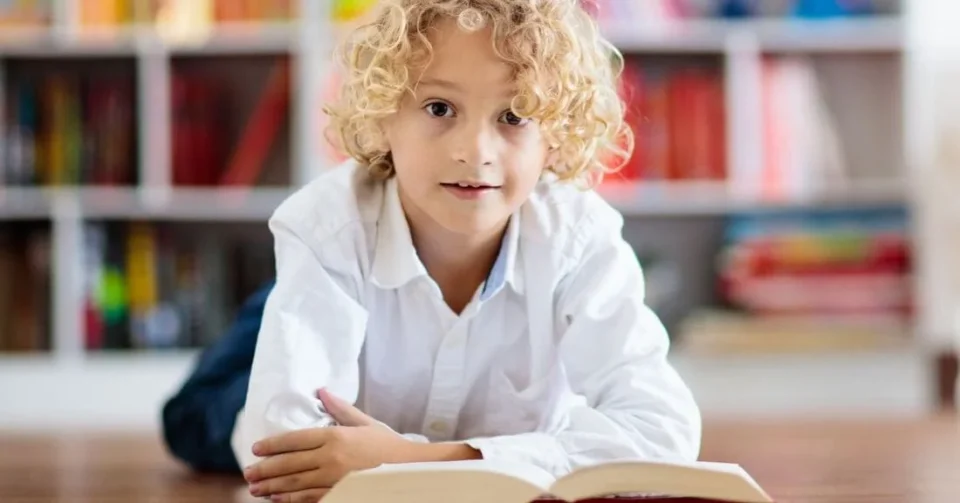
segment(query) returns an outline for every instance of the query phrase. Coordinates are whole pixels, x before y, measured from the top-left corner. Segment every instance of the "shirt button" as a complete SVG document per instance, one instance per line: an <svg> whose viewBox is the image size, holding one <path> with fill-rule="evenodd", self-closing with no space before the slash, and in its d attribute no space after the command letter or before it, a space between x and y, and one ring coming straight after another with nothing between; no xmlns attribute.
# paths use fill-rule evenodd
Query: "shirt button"
<svg viewBox="0 0 960 503"><path fill-rule="evenodd" d="M429 427L433 432L438 433L446 433L448 425L443 421L438 420L431 423Z"/></svg>

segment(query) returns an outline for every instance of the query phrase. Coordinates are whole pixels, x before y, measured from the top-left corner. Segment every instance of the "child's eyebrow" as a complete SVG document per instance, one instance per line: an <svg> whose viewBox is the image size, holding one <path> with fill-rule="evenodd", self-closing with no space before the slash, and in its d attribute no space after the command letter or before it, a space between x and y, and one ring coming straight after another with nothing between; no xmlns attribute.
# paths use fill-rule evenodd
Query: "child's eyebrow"
<svg viewBox="0 0 960 503"><path fill-rule="evenodd" d="M433 78L427 78L419 81L417 87L424 86L432 86L445 88L456 91L462 91L462 86L455 82L443 79Z"/></svg>
<svg viewBox="0 0 960 503"><path fill-rule="evenodd" d="M465 92L463 86L456 82L440 78L425 78L418 81L416 90L423 86L430 86L448 89L448 90L461 93ZM516 89L510 87L502 91L503 96L510 97L516 94Z"/></svg>

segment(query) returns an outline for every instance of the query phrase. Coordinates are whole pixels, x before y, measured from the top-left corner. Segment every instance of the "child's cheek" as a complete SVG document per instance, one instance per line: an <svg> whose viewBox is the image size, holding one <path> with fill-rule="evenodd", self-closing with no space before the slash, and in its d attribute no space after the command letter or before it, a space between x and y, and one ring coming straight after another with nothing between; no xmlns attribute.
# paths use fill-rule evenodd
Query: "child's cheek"
<svg viewBox="0 0 960 503"><path fill-rule="evenodd" d="M411 125L416 128L417 135L418 134L431 139L437 139L450 131L454 124L454 120L446 120L430 117L423 113L424 116L419 119L416 123Z"/></svg>
<svg viewBox="0 0 960 503"><path fill-rule="evenodd" d="M509 143L514 146L522 147L530 145L535 145L540 142L541 136L539 130L535 124L530 123L524 126L514 126L502 124L498 126L502 137Z"/></svg>
<svg viewBox="0 0 960 503"><path fill-rule="evenodd" d="M502 130L501 135L508 149L511 151L510 156L524 164L533 164L545 162L547 151L547 146L544 138L535 124L529 124L523 127L506 126L507 130Z"/></svg>

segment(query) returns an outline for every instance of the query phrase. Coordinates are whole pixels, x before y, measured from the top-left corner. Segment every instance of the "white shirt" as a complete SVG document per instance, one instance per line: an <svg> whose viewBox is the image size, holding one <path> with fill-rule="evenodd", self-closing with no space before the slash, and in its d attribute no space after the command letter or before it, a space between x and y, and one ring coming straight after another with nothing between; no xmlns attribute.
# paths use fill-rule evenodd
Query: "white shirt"
<svg viewBox="0 0 960 503"><path fill-rule="evenodd" d="M418 441L465 441L488 458L532 463L558 476L584 465L610 460L665 458L692 460L698 457L701 431L700 413L688 389L667 361L668 339L661 322L644 303L643 274L633 251L621 236L622 217L596 194L554 182L542 182L511 219L493 270L459 317L444 303L440 290L417 257L393 180L375 183L350 162L314 180L287 199L270 219L277 263L277 283L266 303L244 411L239 415L233 446L242 467L258 461L250 452L253 442L285 431L332 424L314 392L324 386L398 432Z"/></svg>

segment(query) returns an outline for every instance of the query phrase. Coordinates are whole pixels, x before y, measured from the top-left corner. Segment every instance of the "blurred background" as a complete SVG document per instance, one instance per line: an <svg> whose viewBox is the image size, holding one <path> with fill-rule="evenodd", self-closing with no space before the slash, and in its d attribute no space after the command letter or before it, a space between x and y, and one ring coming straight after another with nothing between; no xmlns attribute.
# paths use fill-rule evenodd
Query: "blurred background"
<svg viewBox="0 0 960 503"><path fill-rule="evenodd" d="M646 271L648 300L667 325L673 341L672 359L695 392L706 417L922 416L953 407L957 232L952 155L957 152L949 94L952 50L949 2L924 0L585 0L607 36L627 56L622 88L638 150L627 167L598 189L627 219L625 232ZM346 29L361 21L377 0L0 0L0 428L157 428L161 403L179 387L202 349L225 333L243 299L273 276L273 255L266 220L285 195L340 159L323 143L321 105L338 81L329 54Z"/></svg>

